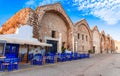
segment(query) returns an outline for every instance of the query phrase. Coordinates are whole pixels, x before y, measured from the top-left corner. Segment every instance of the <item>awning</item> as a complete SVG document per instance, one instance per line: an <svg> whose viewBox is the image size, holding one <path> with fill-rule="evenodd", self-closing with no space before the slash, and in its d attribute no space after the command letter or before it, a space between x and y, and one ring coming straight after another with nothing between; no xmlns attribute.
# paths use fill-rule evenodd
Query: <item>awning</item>
<svg viewBox="0 0 120 76"><path fill-rule="evenodd" d="M51 44L43 43L39 42L36 38L32 38L26 39L20 38L8 37L0 36L0 40L3 40L7 42L7 43L11 43L25 45L23 44L34 45L43 46L47 46L51 47L53 45Z"/></svg>
<svg viewBox="0 0 120 76"><path fill-rule="evenodd" d="M7 43L6 40L0 40L0 43Z"/></svg>

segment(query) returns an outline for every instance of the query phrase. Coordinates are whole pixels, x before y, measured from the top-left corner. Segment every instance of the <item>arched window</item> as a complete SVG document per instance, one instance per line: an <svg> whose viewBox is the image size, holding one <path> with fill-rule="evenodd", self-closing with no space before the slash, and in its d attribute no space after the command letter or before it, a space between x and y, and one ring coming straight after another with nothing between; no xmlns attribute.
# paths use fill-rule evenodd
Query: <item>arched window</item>
<svg viewBox="0 0 120 76"><path fill-rule="evenodd" d="M82 40L84 40L84 34L82 34Z"/></svg>

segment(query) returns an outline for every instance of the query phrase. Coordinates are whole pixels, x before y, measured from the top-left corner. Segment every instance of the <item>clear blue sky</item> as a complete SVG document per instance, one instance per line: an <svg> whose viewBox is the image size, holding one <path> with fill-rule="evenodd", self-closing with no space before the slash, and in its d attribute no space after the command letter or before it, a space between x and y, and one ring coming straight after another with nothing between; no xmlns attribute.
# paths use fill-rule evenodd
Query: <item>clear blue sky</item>
<svg viewBox="0 0 120 76"><path fill-rule="evenodd" d="M66 12L70 18L73 22L74 23L84 18L86 19L91 29L92 27L93 29L94 25L97 25L99 29L99 31L100 31L104 30L106 34L110 34L111 35L113 39L120 40L120 29L119 31L120 27L120 0L0 0L0 26L6 22L6 20L7 20L17 12L21 9L26 7L30 7L34 9L38 6L60 2Z"/></svg>

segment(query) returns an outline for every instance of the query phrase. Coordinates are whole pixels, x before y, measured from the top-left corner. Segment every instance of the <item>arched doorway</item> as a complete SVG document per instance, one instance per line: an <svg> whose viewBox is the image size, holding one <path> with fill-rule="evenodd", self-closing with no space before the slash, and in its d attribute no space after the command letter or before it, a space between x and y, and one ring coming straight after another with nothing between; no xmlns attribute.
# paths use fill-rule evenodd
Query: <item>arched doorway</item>
<svg viewBox="0 0 120 76"><path fill-rule="evenodd" d="M62 45L63 41L64 43L65 41L66 45L71 45L69 44L70 42L70 33L71 29L69 24L68 21L67 22L63 15L58 12L54 10L50 10L52 11L47 11L43 16L41 21L39 25L40 28L38 32L39 36L39 40L40 39L45 42L52 44L54 45L50 48L50 52L55 53L58 51L59 51L59 49ZM67 47L68 46L64 47L67 48ZM60 44L61 41L61 45ZM61 40L60 39L61 37Z"/></svg>

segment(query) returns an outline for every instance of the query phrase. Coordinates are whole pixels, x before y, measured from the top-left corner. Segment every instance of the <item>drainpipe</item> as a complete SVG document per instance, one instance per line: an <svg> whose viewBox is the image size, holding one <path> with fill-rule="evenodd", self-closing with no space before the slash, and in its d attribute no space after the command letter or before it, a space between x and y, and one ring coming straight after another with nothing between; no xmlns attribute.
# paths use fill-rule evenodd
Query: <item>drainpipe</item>
<svg viewBox="0 0 120 76"><path fill-rule="evenodd" d="M29 54L30 48L29 50L29 45L25 45L27 46L27 59L26 63L27 63L29 62L28 58L29 60Z"/></svg>

